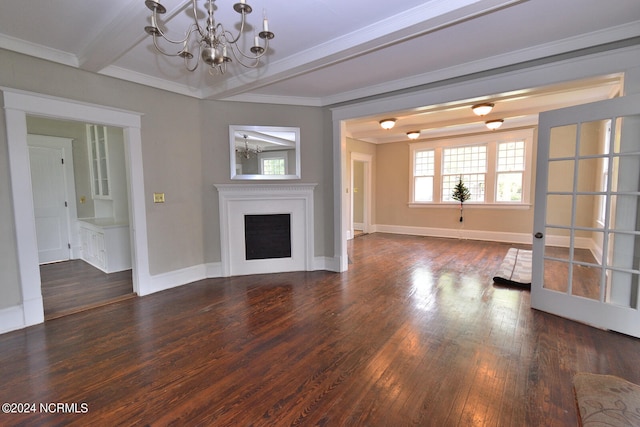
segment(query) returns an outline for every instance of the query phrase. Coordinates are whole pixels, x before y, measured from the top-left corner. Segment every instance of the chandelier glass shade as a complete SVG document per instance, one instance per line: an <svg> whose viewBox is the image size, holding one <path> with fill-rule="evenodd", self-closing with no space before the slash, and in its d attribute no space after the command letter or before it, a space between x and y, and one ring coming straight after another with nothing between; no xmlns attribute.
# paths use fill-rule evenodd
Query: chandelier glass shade
<svg viewBox="0 0 640 427"><path fill-rule="evenodd" d="M232 57L241 65L248 68L256 68L268 50L270 40L274 38L274 33L269 30L266 14L263 19L262 31L255 35L253 43L248 52L243 52L238 44L244 32L247 15L252 12L251 6L247 4L245 0L241 0L233 6L234 10L241 15L240 29L235 36L220 23L216 23L214 16L215 7L212 0L205 0L205 6L207 13L206 25L202 26L198 21L197 0L192 0L194 22L186 29L184 38L175 40L169 38L158 24L158 15L166 13L166 8L157 0L146 0L145 4L151 11L150 25L145 27L145 32L152 36L155 48L163 55L183 58L187 70L191 72L195 71L202 60L207 67L210 74L225 74L227 63L232 62ZM173 52L162 47L160 43L177 46Z"/></svg>

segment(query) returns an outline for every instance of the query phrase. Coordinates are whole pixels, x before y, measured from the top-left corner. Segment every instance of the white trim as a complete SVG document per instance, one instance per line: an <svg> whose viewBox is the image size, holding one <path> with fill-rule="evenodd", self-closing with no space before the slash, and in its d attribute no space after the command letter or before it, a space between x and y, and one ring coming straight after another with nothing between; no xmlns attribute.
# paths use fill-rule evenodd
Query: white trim
<svg viewBox="0 0 640 427"><path fill-rule="evenodd" d="M35 228L27 139L26 115L31 114L49 118L70 120L109 125L124 128L125 150L130 189L129 198L131 237L133 252L133 288L140 296L153 291L149 269L147 241L146 209L144 202L144 189L140 127L140 114L133 112L7 88L1 87L4 103L15 224L19 279L22 295L23 327L44 322L44 317Z"/></svg>
<svg viewBox="0 0 640 427"><path fill-rule="evenodd" d="M156 275L151 276L151 281L145 288L148 294L157 292L177 287L207 278L207 264L201 264Z"/></svg>
<svg viewBox="0 0 640 427"><path fill-rule="evenodd" d="M223 277L241 275L303 270L310 271L314 270L314 189L317 184L291 184L216 184L219 202L221 248L221 272ZM291 213L292 256L287 258L262 260L244 260L244 231L240 225L244 213L261 214Z"/></svg>
<svg viewBox="0 0 640 427"><path fill-rule="evenodd" d="M415 180L415 156L417 151L433 150L435 166L433 178L433 202L428 202L430 206L441 205L451 206L451 202L442 201L442 180L443 176L442 165L444 148L455 148L467 146L486 146L487 168L485 174L485 201L469 201L466 205L485 205L498 206L502 205L517 206L521 205L526 206L530 205L531 183L531 177L534 171L533 153L534 137L534 128L511 130L486 133L480 135L470 136L452 137L433 140L409 143L410 164L409 183L409 206L414 207L423 204L414 200ZM522 203L502 202L495 201L497 190L497 166L498 144L511 141L524 141L525 147L525 168L523 172L522 193Z"/></svg>
<svg viewBox="0 0 640 427"><path fill-rule="evenodd" d="M218 278L222 277L222 263L220 262L213 262L205 264L206 277L209 278Z"/></svg>
<svg viewBox="0 0 640 427"><path fill-rule="evenodd" d="M640 66L640 46L633 46L564 60L476 79L431 88L408 93L398 94L339 107L332 108L334 164L334 172L334 254L341 259L341 271L347 271L348 265L345 225L348 200L344 200L343 188L346 177L346 120L431 105L491 95L504 92L554 84L634 69Z"/></svg>
<svg viewBox="0 0 640 427"><path fill-rule="evenodd" d="M26 322L24 314L24 310L23 305L14 306L0 309L0 334L1 334L15 330L25 327Z"/></svg>
<svg viewBox="0 0 640 427"><path fill-rule="evenodd" d="M364 193L363 222L360 229L367 233L370 232L372 213L372 167L373 155L355 152L351 152L350 206L350 220L347 225L348 225L347 235L349 239L353 239L355 226L354 221L354 164L356 161L364 163L364 187L362 190Z"/></svg>
<svg viewBox="0 0 640 427"><path fill-rule="evenodd" d="M494 203L485 203L469 202L469 201L464 204L464 209L488 209L511 210L526 210L532 208L532 204L528 203L516 204L507 202L503 203L498 202ZM448 208L459 208L459 202L414 202L406 204L410 208L433 208L437 209Z"/></svg>
<svg viewBox="0 0 640 427"><path fill-rule="evenodd" d="M339 258L331 257L315 257L313 261L313 270L324 270L334 272L340 272L340 262Z"/></svg>
<svg viewBox="0 0 640 427"><path fill-rule="evenodd" d="M419 90L331 108L333 120L345 120L421 107L428 105L441 104L459 100L479 98L490 95L533 87L544 86L614 73L618 73L639 66L640 45L559 61L505 73L501 73L457 83L445 84L429 89Z"/></svg>
<svg viewBox="0 0 640 427"><path fill-rule="evenodd" d="M525 233L515 233L491 231L462 229L452 229L412 226L377 224L375 227L376 232L396 234L447 238L501 242L509 243L528 244L532 244L532 235Z"/></svg>

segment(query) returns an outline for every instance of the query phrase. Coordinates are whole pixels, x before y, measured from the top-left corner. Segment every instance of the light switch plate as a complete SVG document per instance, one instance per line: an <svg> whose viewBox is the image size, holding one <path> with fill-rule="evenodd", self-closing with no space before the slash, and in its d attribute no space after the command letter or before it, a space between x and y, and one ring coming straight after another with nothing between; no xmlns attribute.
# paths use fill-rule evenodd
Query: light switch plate
<svg viewBox="0 0 640 427"><path fill-rule="evenodd" d="M153 194L154 198L154 203L164 203L165 201L165 193L155 193Z"/></svg>

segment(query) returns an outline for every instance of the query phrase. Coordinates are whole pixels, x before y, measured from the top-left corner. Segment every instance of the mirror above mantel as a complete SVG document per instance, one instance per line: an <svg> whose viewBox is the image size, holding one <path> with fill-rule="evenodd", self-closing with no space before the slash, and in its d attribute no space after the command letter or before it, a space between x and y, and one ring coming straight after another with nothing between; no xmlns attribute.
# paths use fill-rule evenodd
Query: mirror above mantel
<svg viewBox="0 0 640 427"><path fill-rule="evenodd" d="M295 127L229 125L230 153L230 163L231 179L238 180L285 180L300 179L301 175L300 160L300 129Z"/></svg>

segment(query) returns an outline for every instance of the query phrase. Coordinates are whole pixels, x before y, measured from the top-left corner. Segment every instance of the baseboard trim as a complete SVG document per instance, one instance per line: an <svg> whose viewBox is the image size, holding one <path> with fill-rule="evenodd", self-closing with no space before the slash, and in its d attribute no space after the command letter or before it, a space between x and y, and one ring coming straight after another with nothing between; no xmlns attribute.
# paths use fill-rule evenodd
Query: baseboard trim
<svg viewBox="0 0 640 427"><path fill-rule="evenodd" d="M141 284L138 295L143 296L181 286L209 278L222 278L222 262L212 262L151 276L149 282ZM42 298L34 300L26 301L19 305L0 309L0 334L23 328L44 322L42 307ZM339 260L334 257L314 257L312 271L317 270L339 271Z"/></svg>
<svg viewBox="0 0 640 427"><path fill-rule="evenodd" d="M374 226L375 232L410 235L450 238L476 240L492 241L508 243L528 244L532 244L532 236L527 233L520 233L498 232L479 230L470 230L462 228L454 229L450 229L423 227L378 224Z"/></svg>
<svg viewBox="0 0 640 427"><path fill-rule="evenodd" d="M0 310L0 334L6 333L15 330L21 329L27 327L26 323L24 319L24 313L22 304L16 306L8 307Z"/></svg>
<svg viewBox="0 0 640 427"><path fill-rule="evenodd" d="M207 278L206 273L206 268L205 264L202 264L191 267L151 276L151 281L148 285L140 286L140 296L146 295L184 285Z"/></svg>
<svg viewBox="0 0 640 427"><path fill-rule="evenodd" d="M339 259L335 257L314 257L313 269L314 271L323 270L335 272L340 272L339 268L340 264Z"/></svg>

